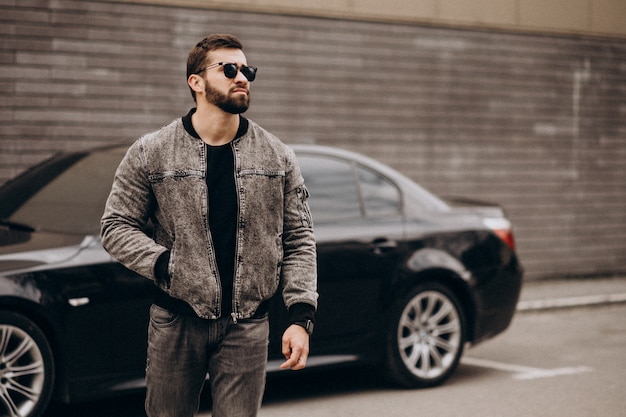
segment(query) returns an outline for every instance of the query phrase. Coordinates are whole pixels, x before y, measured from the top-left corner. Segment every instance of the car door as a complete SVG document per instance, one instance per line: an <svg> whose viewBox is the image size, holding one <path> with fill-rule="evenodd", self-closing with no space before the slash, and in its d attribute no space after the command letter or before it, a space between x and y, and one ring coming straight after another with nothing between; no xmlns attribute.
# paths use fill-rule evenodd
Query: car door
<svg viewBox="0 0 626 417"><path fill-rule="evenodd" d="M320 295L315 330L312 341L312 355L318 355L351 352L359 345L363 345L374 332L373 324L380 315L382 294L387 282L392 278L399 258L400 242L403 236L400 192L391 181L374 171L352 161L320 154L297 154L303 175L311 196L309 201L314 221L318 255L318 290Z"/></svg>
<svg viewBox="0 0 626 417"><path fill-rule="evenodd" d="M110 259L98 241L95 237L90 245L86 245L74 259L76 266L46 271L48 285L53 285L61 296L65 307L59 310L63 314L64 335L63 342L67 358L66 362L67 382L74 394L88 396L116 389L117 384L122 383L127 387L142 386L144 378L148 311L153 295L151 281L132 272Z"/></svg>
<svg viewBox="0 0 626 417"><path fill-rule="evenodd" d="M149 310L154 297L154 282L126 268L118 263L113 263L108 266L108 273L111 279L112 291L114 298L111 314L111 326L114 339L111 340L109 345L112 350L117 353L116 362L116 371L121 375L143 379L146 362L147 338L149 318Z"/></svg>

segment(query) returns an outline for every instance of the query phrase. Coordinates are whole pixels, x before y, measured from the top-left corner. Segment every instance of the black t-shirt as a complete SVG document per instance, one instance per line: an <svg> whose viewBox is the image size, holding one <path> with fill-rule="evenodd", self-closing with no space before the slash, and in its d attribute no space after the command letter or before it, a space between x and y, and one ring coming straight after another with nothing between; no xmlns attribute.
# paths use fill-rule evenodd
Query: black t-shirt
<svg viewBox="0 0 626 417"><path fill-rule="evenodd" d="M238 207L238 202L236 192L233 146L229 143L221 146L212 146L205 144L207 158L206 175L206 180L208 191L208 208L209 228L214 246L222 290L222 301L221 308L222 316L230 315L232 311L233 283L236 259L236 230ZM192 109L183 119L183 124L187 132L193 136L200 139L192 124L191 117L196 109ZM248 121L244 117L240 116L240 123L238 131L233 140L247 133Z"/></svg>

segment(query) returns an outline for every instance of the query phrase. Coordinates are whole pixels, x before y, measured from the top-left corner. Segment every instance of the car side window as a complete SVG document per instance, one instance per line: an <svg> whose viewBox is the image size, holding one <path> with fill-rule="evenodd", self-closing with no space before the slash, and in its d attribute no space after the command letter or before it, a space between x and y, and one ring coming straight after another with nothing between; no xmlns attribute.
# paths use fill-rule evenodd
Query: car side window
<svg viewBox="0 0 626 417"><path fill-rule="evenodd" d="M347 160L322 156L303 155L298 157L304 179L311 196L309 201L314 221L318 223L332 221L345 220L365 217L370 218L397 216L401 213L400 192L394 184L378 173L370 169Z"/></svg>
<svg viewBox="0 0 626 417"><path fill-rule="evenodd" d="M298 157L303 177L311 196L309 202L314 222L317 223L358 218L362 215L358 186L354 170L351 164L345 161L333 158L304 155Z"/></svg>
<svg viewBox="0 0 626 417"><path fill-rule="evenodd" d="M363 167L359 167L358 174L360 189L364 205L365 215L367 218L394 216L400 215L401 211L401 202L400 193L397 187L387 179L379 174L373 171Z"/></svg>

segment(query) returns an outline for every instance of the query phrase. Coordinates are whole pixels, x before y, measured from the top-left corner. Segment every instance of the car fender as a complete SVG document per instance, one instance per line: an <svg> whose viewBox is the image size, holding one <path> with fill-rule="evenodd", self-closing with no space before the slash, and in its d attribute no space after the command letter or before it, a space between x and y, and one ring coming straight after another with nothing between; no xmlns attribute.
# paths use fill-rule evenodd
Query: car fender
<svg viewBox="0 0 626 417"><path fill-rule="evenodd" d="M434 269L443 269L453 271L460 278L469 284L471 279L471 274L458 259L443 251L431 248L424 248L416 251L410 256L408 258L406 262L406 267L411 273L415 274Z"/></svg>
<svg viewBox="0 0 626 417"><path fill-rule="evenodd" d="M473 340L475 332L475 320L477 301L473 296L470 288L477 283L471 272L457 259L448 253L444 251L432 248L422 248L412 253L407 259L404 270L405 272L399 283L399 290L403 292L407 291L419 281L435 281L443 284L455 293L464 307L465 313L468 320L467 337L469 341Z"/></svg>

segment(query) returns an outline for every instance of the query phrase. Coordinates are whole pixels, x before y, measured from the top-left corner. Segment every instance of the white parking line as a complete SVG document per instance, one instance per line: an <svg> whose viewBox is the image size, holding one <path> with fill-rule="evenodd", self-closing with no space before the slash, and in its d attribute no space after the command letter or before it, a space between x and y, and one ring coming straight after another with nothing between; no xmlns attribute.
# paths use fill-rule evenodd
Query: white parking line
<svg viewBox="0 0 626 417"><path fill-rule="evenodd" d="M591 367L584 366L560 368L548 369L529 367L520 365L510 364L475 358L467 357L463 357L461 362L466 365L492 369L514 373L513 378L521 380L529 380L559 376L564 375L569 375L580 374L593 371Z"/></svg>

